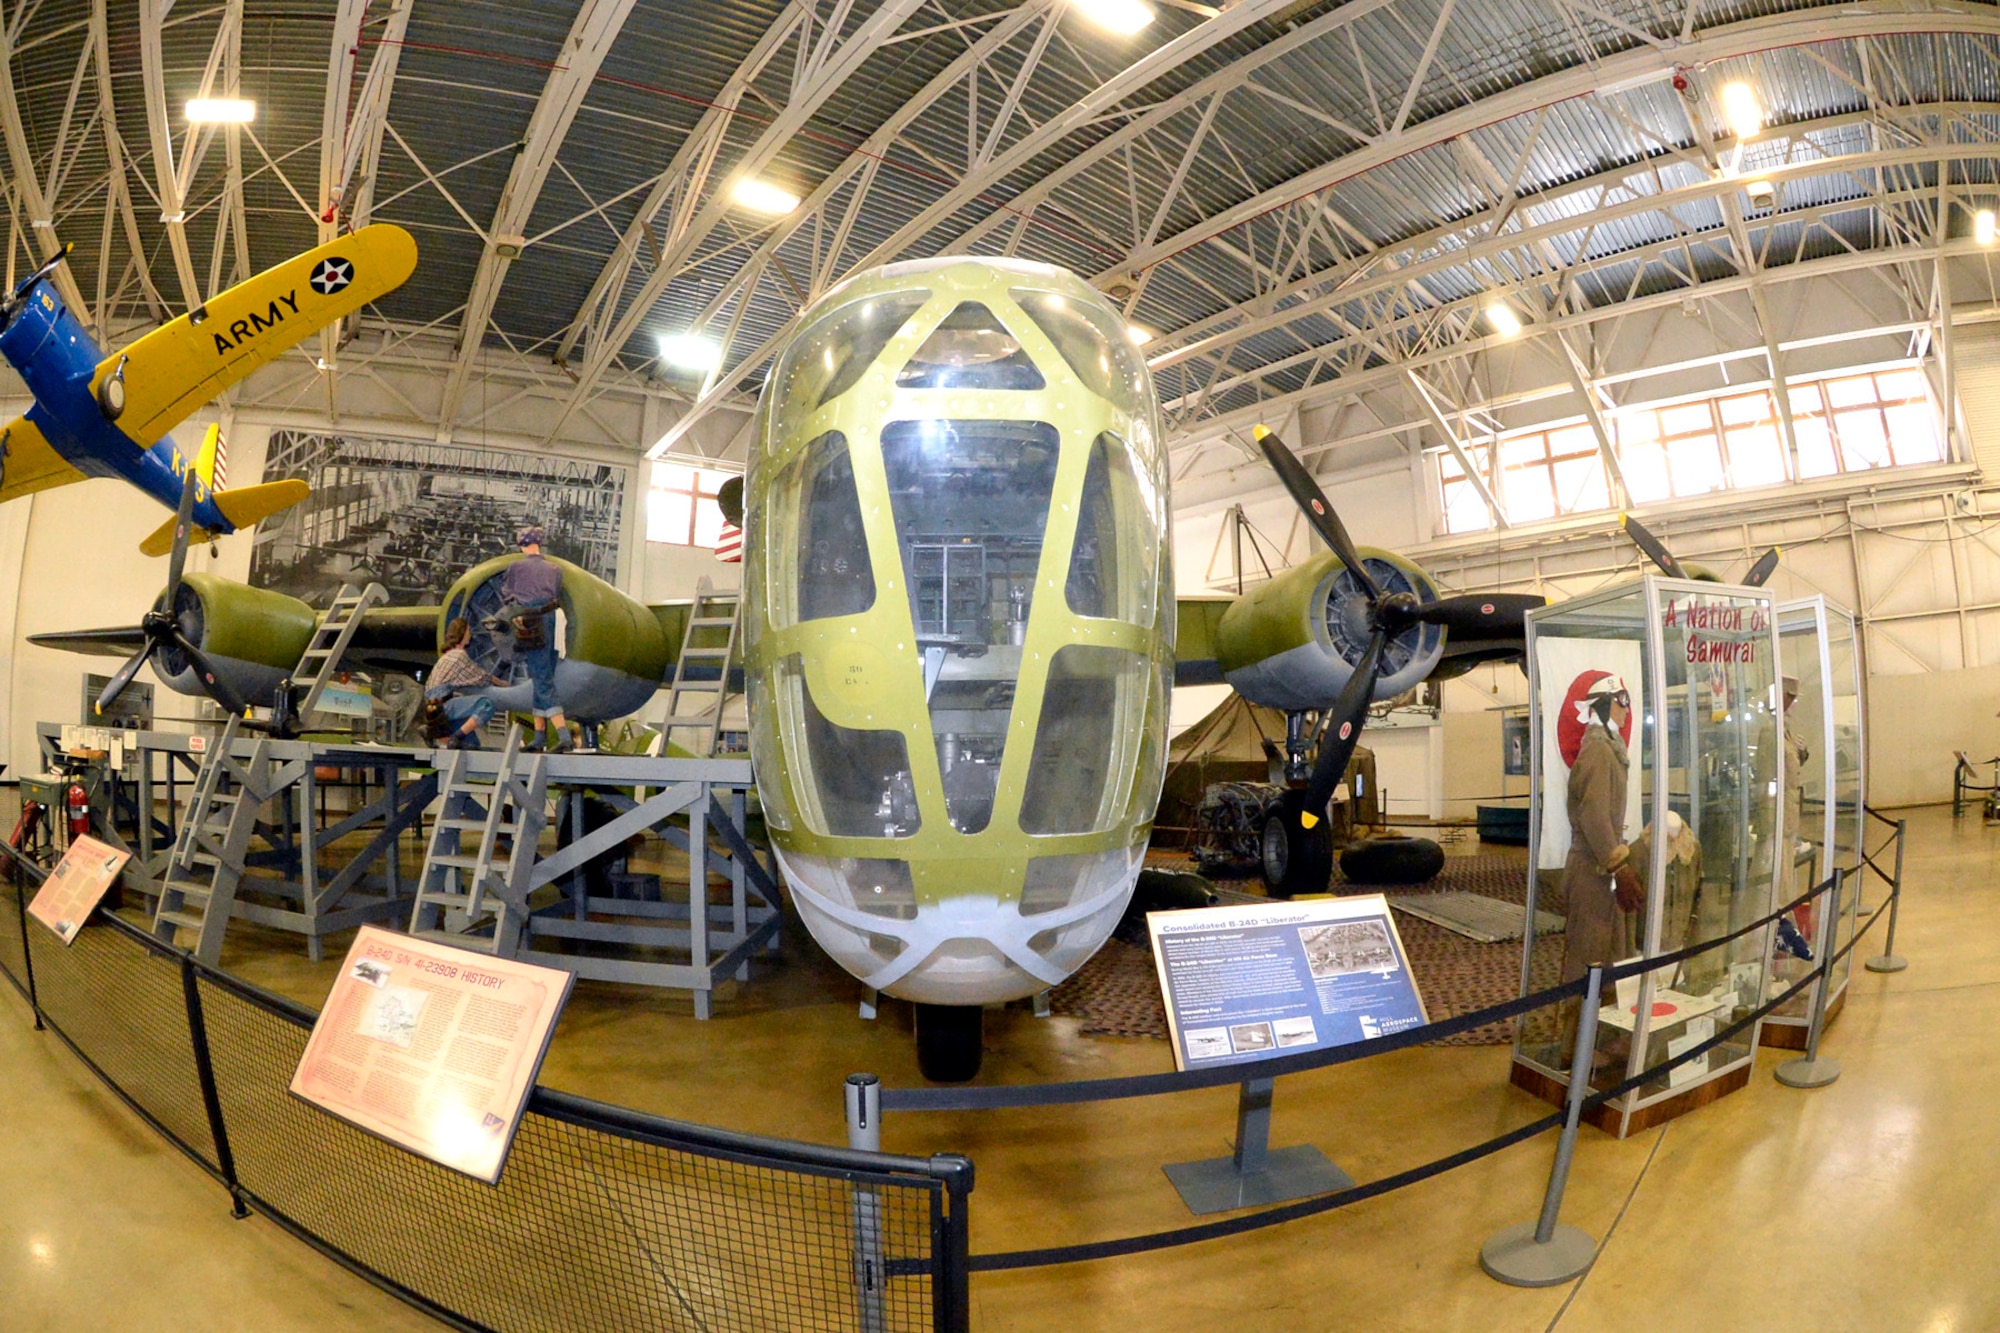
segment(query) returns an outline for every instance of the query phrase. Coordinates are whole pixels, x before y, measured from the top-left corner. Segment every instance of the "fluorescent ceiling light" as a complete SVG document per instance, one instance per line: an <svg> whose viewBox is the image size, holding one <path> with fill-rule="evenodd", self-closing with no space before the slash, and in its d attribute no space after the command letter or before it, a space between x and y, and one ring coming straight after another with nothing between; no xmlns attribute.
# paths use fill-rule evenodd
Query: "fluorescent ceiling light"
<svg viewBox="0 0 2000 1333"><path fill-rule="evenodd" d="M1156 335L1151 331L1137 324L1127 324L1127 338L1136 346L1142 346L1153 340Z"/></svg>
<svg viewBox="0 0 2000 1333"><path fill-rule="evenodd" d="M1072 0L1072 9L1098 26L1118 35L1132 35L1150 25L1156 16L1152 7L1141 0Z"/></svg>
<svg viewBox="0 0 2000 1333"><path fill-rule="evenodd" d="M1520 333L1523 327L1523 322L1513 308L1503 301L1494 301L1485 307L1484 313L1494 330L1503 338L1511 338Z"/></svg>
<svg viewBox="0 0 2000 1333"><path fill-rule="evenodd" d="M710 374L721 367L722 348L714 341L696 334L683 333L661 337L659 342L660 358L664 363L677 369Z"/></svg>
<svg viewBox="0 0 2000 1333"><path fill-rule="evenodd" d="M787 215L798 207L800 200L798 196L780 187L761 180L745 179L736 183L731 192L734 202L752 211L777 216Z"/></svg>
<svg viewBox="0 0 2000 1333"><path fill-rule="evenodd" d="M1748 84L1740 81L1725 85L1722 91L1722 104L1725 120L1733 133L1740 139L1747 139L1759 133L1763 127L1763 113L1755 94Z"/></svg>
<svg viewBox="0 0 2000 1333"><path fill-rule="evenodd" d="M239 124L252 122L255 115L255 103L248 100L233 98L190 99L185 105L186 118L192 124Z"/></svg>
<svg viewBox="0 0 2000 1333"><path fill-rule="evenodd" d="M1996 235L1996 215L1993 209L1981 209L1975 215L1975 238L1979 244L1989 246L1995 243Z"/></svg>

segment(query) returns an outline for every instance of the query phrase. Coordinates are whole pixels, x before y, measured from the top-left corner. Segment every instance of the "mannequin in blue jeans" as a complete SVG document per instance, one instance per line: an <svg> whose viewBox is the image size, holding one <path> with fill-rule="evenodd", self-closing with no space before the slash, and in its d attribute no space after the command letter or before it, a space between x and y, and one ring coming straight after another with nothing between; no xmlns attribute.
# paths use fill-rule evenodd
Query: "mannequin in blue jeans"
<svg viewBox="0 0 2000 1333"><path fill-rule="evenodd" d="M522 529L517 541L525 557L509 566L502 577L501 592L504 603L500 616L513 622L518 635L513 657L527 669L533 688L534 735L524 749L541 749L545 741L551 753L569 748L567 725L555 686L557 654L554 642L556 609L562 595L561 569L541 554L546 532L537 524Z"/></svg>
<svg viewBox="0 0 2000 1333"><path fill-rule="evenodd" d="M465 692L504 683L474 664L464 648L469 636L469 624L463 619L454 619L446 625L445 650L426 681L425 694L426 701L441 701L445 715L452 725L451 733L441 742L442 748L478 749L478 732L491 718L495 710L494 700L484 695Z"/></svg>

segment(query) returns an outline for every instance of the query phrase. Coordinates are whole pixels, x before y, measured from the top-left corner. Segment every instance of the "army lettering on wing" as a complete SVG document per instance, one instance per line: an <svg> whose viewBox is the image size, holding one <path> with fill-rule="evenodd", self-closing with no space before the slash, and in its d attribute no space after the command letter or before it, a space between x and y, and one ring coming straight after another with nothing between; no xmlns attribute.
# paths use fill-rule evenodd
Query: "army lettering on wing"
<svg viewBox="0 0 2000 1333"><path fill-rule="evenodd" d="M212 334L218 355L227 355L241 346L243 342L284 322L286 314L280 303L293 314L298 314L298 301L294 289L271 301L266 312L251 312L247 318L233 321L226 332L216 331Z"/></svg>

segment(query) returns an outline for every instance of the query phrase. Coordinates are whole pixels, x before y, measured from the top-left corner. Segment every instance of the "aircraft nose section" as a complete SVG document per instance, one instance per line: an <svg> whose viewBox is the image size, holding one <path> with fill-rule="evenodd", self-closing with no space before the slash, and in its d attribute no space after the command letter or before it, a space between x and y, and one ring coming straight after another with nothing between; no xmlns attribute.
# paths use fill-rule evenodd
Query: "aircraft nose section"
<svg viewBox="0 0 2000 1333"><path fill-rule="evenodd" d="M867 985L896 997L925 1004L972 1005L1023 998L1060 983L1104 944L1125 911L1143 859L1143 843L1102 852L1032 859L1018 899L962 892L935 902L918 903L911 863L873 858L831 857L777 848L803 921L822 948ZM977 864L953 861L947 873L961 878L978 873ZM988 867L992 881L1004 877L1004 866Z"/></svg>

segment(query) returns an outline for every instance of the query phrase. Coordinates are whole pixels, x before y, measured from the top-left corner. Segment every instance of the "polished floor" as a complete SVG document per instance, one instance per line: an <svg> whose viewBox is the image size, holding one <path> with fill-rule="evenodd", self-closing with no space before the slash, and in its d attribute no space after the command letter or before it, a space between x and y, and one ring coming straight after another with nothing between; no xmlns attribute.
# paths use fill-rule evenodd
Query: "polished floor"
<svg viewBox="0 0 2000 1333"><path fill-rule="evenodd" d="M2000 1331L2000 1045L2000 831L1932 809L1913 811L1897 975L1856 971L1847 1006L1824 1044L1843 1077L1810 1093L1778 1086L1769 1072L1787 1053L1765 1054L1743 1093L1622 1143L1585 1129L1563 1218L1604 1241L1595 1267L1576 1283L1532 1292L1499 1286L1480 1273L1477 1250L1494 1230L1535 1215L1553 1144L1547 1136L1394 1195L1247 1236L1128 1259L976 1277L973 1326L988 1333L1040 1330L1560 1330L1564 1329ZM438 1327L259 1220L231 1221L222 1191L131 1114L0 984L0 1330L398 1330ZM637 989L580 987L545 1066L545 1083L664 1114L827 1142L840 1142L839 1083L853 1069L872 1069L893 1085L916 1081L904 1010L891 1004L874 1025L855 1018L853 986L800 939L788 939L784 958L698 1024L685 1001ZM973 1250L987 1252L1168 1229L1189 1220L1159 1165L1229 1151L1233 1095L1223 1091L1042 1112L890 1118L885 1148L964 1151L978 1164ZM1546 1108L1507 1085L1505 1049L1420 1049L1279 1084L1273 1142L1313 1142L1364 1181L1437 1157L1539 1115ZM1048 1080L1160 1070L1170 1062L1162 1042L1083 1038L1067 1021L990 1015L988 1080ZM308 966L295 939L233 931L226 966L317 1005L333 965Z"/></svg>

